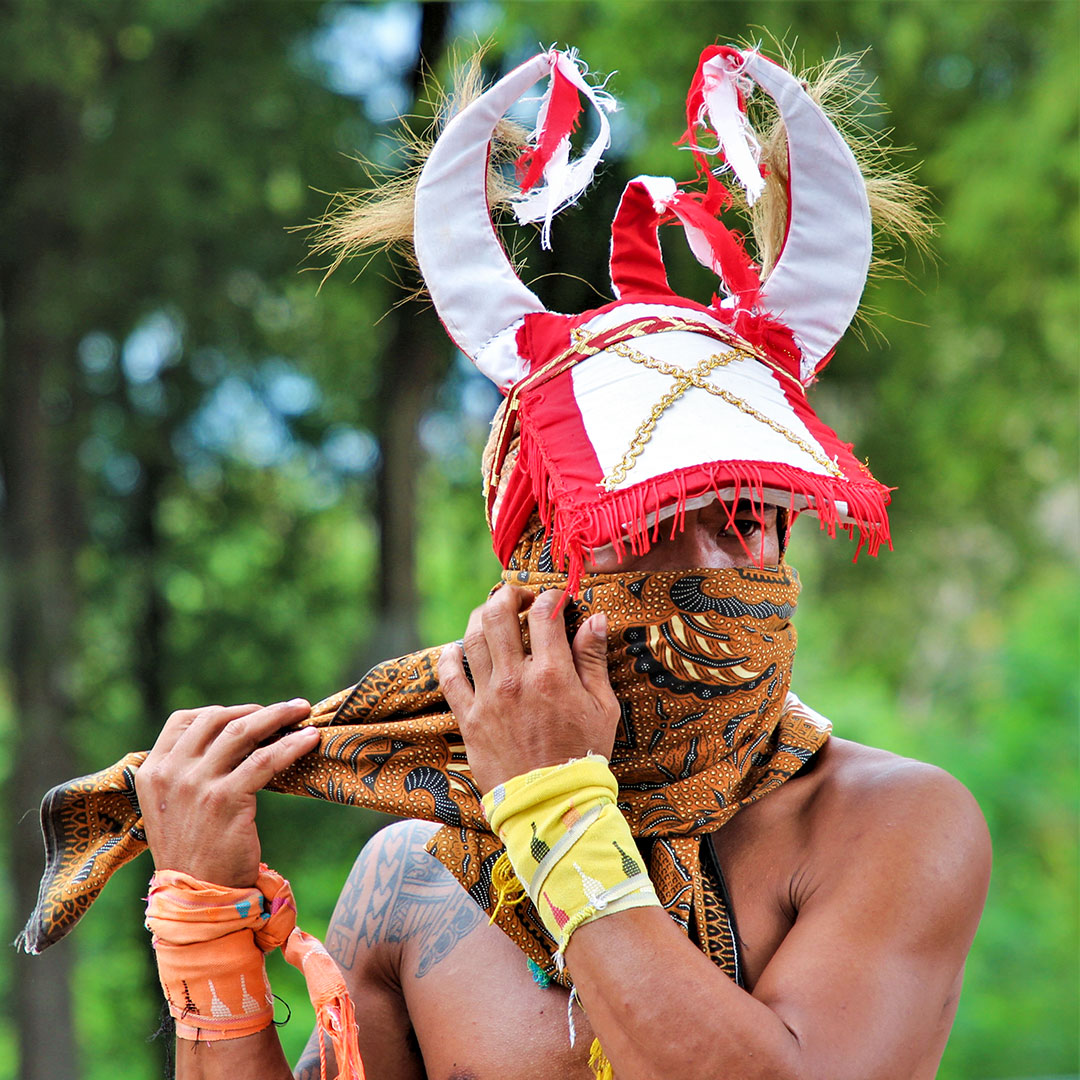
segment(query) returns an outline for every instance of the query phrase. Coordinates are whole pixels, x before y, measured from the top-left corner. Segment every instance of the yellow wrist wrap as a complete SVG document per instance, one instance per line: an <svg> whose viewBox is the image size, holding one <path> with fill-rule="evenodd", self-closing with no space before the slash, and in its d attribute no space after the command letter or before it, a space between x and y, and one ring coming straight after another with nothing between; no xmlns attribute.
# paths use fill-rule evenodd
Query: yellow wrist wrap
<svg viewBox="0 0 1080 1080"><path fill-rule="evenodd" d="M616 806L617 783L604 757L593 755L564 764L538 769L497 786L483 798L484 811L493 829L505 845L511 865L557 944L559 964L572 933L586 922L633 907L660 906L651 881L645 872L627 822Z"/></svg>

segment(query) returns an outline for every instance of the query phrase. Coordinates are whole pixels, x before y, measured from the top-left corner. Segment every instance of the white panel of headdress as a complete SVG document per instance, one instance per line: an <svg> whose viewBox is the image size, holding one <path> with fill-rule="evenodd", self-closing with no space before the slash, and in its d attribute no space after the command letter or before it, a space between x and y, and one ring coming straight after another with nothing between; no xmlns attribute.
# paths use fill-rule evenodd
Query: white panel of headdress
<svg viewBox="0 0 1080 1080"><path fill-rule="evenodd" d="M484 345L527 313L545 311L543 303L519 280L494 230L487 199L488 147L496 125L513 103L532 85L549 73L552 62L548 54L540 54L516 68L450 120L428 157L417 186L414 216L414 244L420 269L440 319L457 346L495 383L504 388L524 375L524 366L514 350L498 349L481 356Z"/></svg>
<svg viewBox="0 0 1080 1080"><path fill-rule="evenodd" d="M851 151L837 130L793 75L756 53L745 52L746 73L777 102L787 133L789 161L789 224L783 251L763 286L759 303L791 329L803 353L801 376L807 382L848 327L858 307L866 281L872 250L871 216L864 181Z"/></svg>
<svg viewBox="0 0 1080 1080"><path fill-rule="evenodd" d="M704 375L694 375L694 383L673 399L654 422L623 478L600 486L615 491L704 462L745 460L782 463L822 477L837 474L820 443L797 414L776 376L750 354L731 353L723 365ZM659 362L656 366L628 362L622 354L605 349L571 369L575 401L590 443L605 477L612 476L650 417L650 411L673 390L678 372L695 373L703 362L726 350L716 339L689 331L674 330L635 339L634 350ZM654 304L626 304L590 319L581 329L593 335L633 318L650 316L685 317L685 309ZM695 312L694 321L724 332L724 325ZM619 387L619 408L611 408L612 386ZM709 387L722 390L722 397L708 391Z"/></svg>

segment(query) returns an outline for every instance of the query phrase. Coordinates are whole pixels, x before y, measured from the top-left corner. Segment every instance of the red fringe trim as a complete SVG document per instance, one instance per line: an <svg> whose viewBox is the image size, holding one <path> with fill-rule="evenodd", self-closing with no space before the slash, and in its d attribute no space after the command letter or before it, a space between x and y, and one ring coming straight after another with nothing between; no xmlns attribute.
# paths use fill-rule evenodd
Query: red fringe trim
<svg viewBox="0 0 1080 1080"><path fill-rule="evenodd" d="M552 552L556 567L566 563L568 596L576 594L584 568L585 552L611 544L620 558L646 553L659 538L662 528L673 536L683 528L687 503L709 493L720 499L721 493L733 489L732 504L746 498L757 505L775 500L775 496L765 497L766 489L789 491L788 527L798 512L793 504L797 496L807 499L809 511L817 515L821 528L832 538L841 530L852 539L858 529L858 543L853 561L865 550L873 558L883 545L892 549L887 510L890 489L872 479L837 479L819 476L778 462L722 461L665 474L617 492L604 492L590 505L573 505L552 478L552 469L541 446L523 432L516 467L526 473L543 526L555 537ZM746 553L756 564L764 565L764 548ZM674 515L663 522L656 519L660 511L674 505ZM837 503L846 503L848 523L841 522Z"/></svg>

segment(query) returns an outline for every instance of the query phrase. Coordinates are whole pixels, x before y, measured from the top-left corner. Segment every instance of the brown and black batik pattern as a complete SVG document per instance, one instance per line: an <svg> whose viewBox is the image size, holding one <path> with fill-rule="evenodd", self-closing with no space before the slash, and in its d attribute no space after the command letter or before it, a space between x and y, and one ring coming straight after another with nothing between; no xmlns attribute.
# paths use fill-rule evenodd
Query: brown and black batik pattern
<svg viewBox="0 0 1080 1080"><path fill-rule="evenodd" d="M619 805L640 845L660 900L673 919L734 978L737 959L730 917L714 881L700 864L701 839L798 772L828 737L828 726L789 694L798 580L792 568L765 568L587 575L563 614L571 634L595 610L608 614L610 675L622 709L611 764L619 785ZM442 823L428 848L449 869L482 909L494 910L490 871L503 847L488 830L457 726L440 693L436 675L439 647L380 664L356 685L315 706L310 723L322 728L320 746L273 780L271 789ZM24 948L37 952L64 935L89 906L111 873L145 847L132 776L145 754L131 754L112 768L53 789L41 807L48 859L39 902L20 940ZM499 910L498 925L552 977L555 944L528 901ZM566 578L547 569L542 544L522 547L521 557L503 576L504 581L537 592L564 584Z"/></svg>

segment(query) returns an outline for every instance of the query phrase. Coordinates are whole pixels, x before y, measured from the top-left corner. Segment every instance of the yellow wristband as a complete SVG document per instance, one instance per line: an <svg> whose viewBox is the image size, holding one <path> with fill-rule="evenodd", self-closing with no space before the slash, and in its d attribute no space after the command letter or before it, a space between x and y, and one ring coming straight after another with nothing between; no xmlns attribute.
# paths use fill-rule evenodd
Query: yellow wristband
<svg viewBox="0 0 1080 1080"><path fill-rule="evenodd" d="M604 757L591 755L564 764L538 769L497 786L483 798L484 811L492 827L505 845L509 860L558 947L558 964L573 932L584 923L630 908L660 905L652 883L644 869L627 822L616 805L617 783Z"/></svg>

